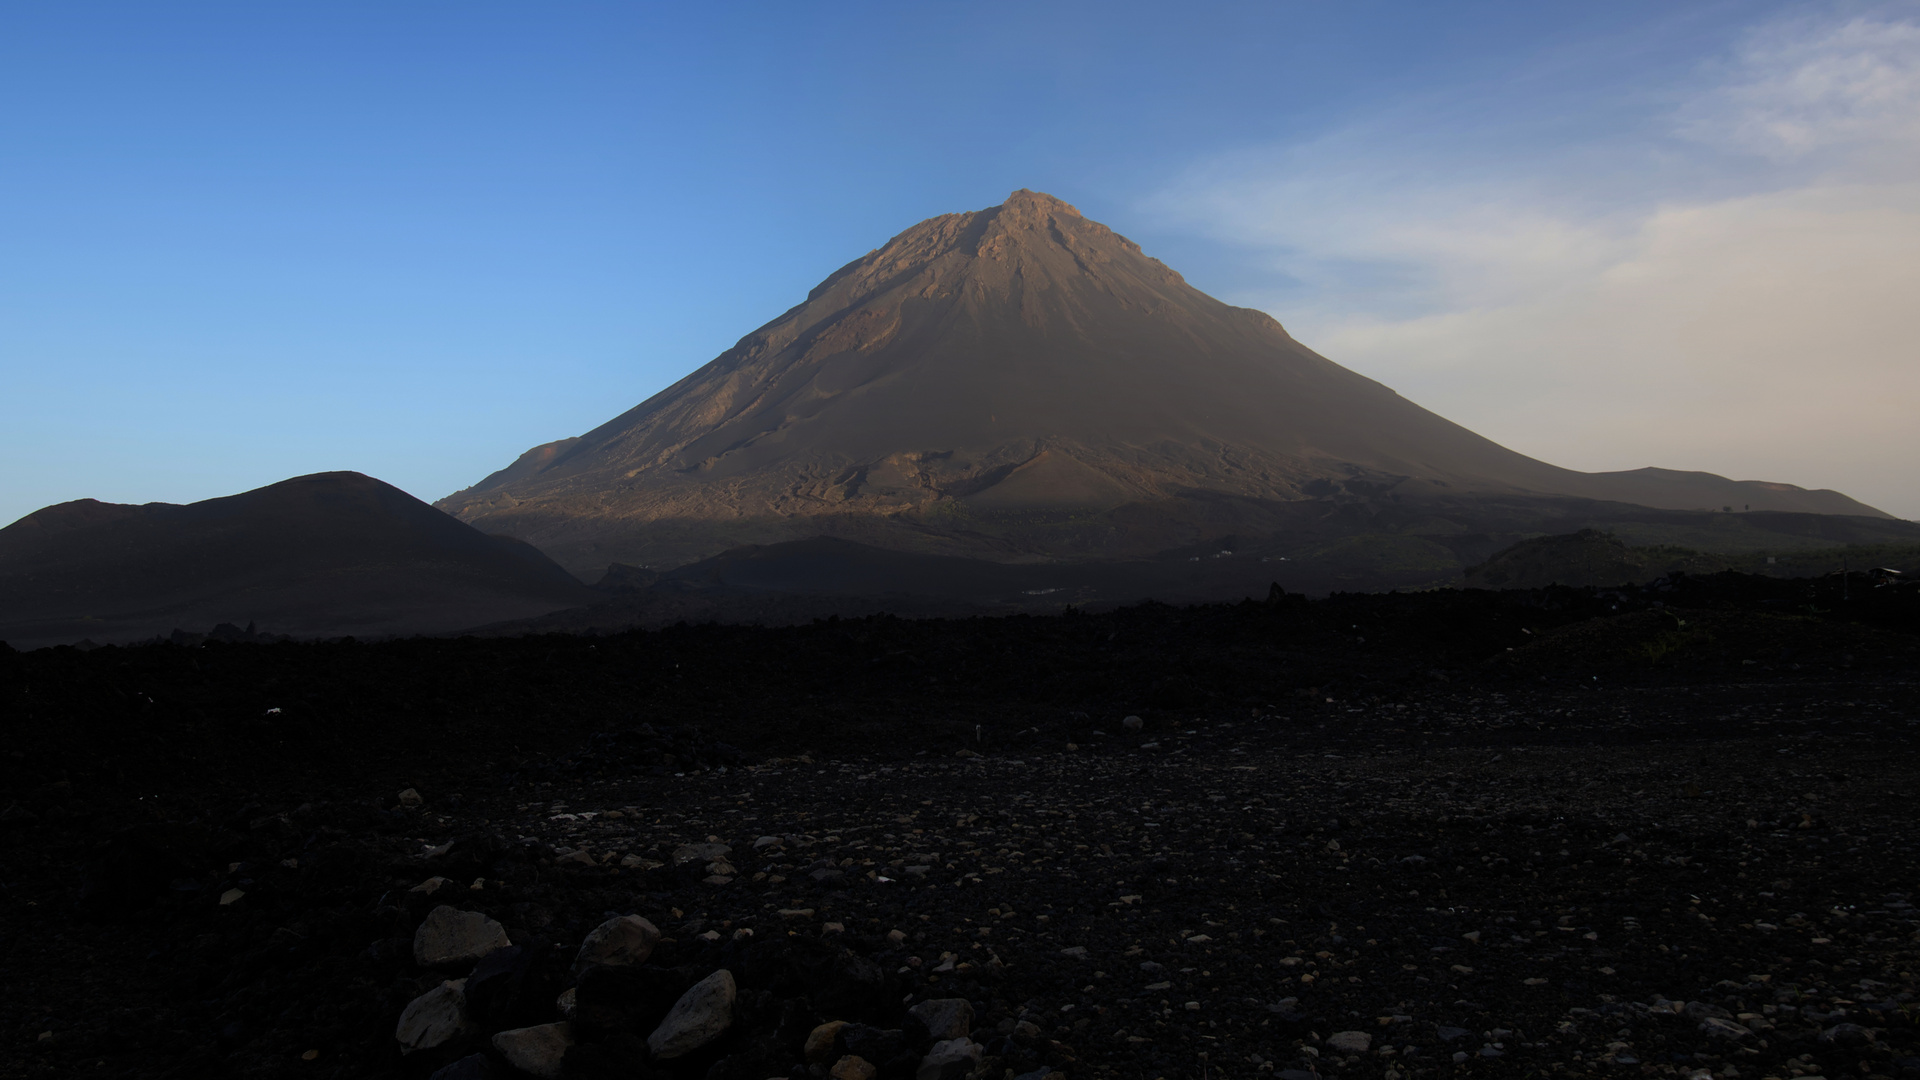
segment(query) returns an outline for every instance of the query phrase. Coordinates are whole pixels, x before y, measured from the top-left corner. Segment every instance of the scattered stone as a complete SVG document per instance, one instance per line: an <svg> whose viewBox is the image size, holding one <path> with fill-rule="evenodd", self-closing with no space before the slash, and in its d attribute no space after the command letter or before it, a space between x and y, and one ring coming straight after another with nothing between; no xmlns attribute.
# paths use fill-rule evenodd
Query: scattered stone
<svg viewBox="0 0 1920 1080"><path fill-rule="evenodd" d="M1844 1021L1820 1033L1819 1040L1825 1044L1843 1047L1863 1047L1875 1041L1872 1032L1864 1026Z"/></svg>
<svg viewBox="0 0 1920 1080"><path fill-rule="evenodd" d="M433 876L407 890L411 893L417 893L430 896L438 892L441 888L450 884L450 880L443 876Z"/></svg>
<svg viewBox="0 0 1920 1080"><path fill-rule="evenodd" d="M1723 1007L1700 1001L1687 1001L1679 1010L1689 1019L1697 1023L1710 1018L1729 1020L1733 1019L1733 1013Z"/></svg>
<svg viewBox="0 0 1920 1080"><path fill-rule="evenodd" d="M1327 1037L1326 1044L1333 1049L1346 1053L1366 1053L1371 1047L1372 1035L1366 1032L1349 1030L1335 1033Z"/></svg>
<svg viewBox="0 0 1920 1080"><path fill-rule="evenodd" d="M881 1072L890 1076L911 1072L921 1056L904 1030L897 1028L882 1028L866 1024L850 1023L840 1032L839 1041L845 1052L870 1062Z"/></svg>
<svg viewBox="0 0 1920 1080"><path fill-rule="evenodd" d="M556 998L555 1005L556 1010L564 1020L573 1020L576 1010L577 988L569 987Z"/></svg>
<svg viewBox="0 0 1920 1080"><path fill-rule="evenodd" d="M840 1033L848 1024L844 1021L832 1021L818 1025L812 1030L806 1039L804 1051L805 1060L810 1064L825 1066L833 1063L836 1041Z"/></svg>
<svg viewBox="0 0 1920 1080"><path fill-rule="evenodd" d="M398 794L398 801L401 806L409 808L416 808L423 805L424 799L415 788L406 788Z"/></svg>
<svg viewBox="0 0 1920 1080"><path fill-rule="evenodd" d="M708 842L681 846L672 851L671 862L676 867L697 863L704 864L723 859L733 851L727 844Z"/></svg>
<svg viewBox="0 0 1920 1080"><path fill-rule="evenodd" d="M630 966L645 963L662 937L661 932L645 918L632 914L607 920L587 935L573 963L573 970L576 975L591 965Z"/></svg>
<svg viewBox="0 0 1920 1080"><path fill-rule="evenodd" d="M413 947L415 961L423 967L448 968L470 964L492 952L511 944L501 924L482 913L459 910L447 905L439 905L429 913L416 932Z"/></svg>
<svg viewBox="0 0 1920 1080"><path fill-rule="evenodd" d="M465 980L449 980L415 998L403 1011L396 1026L395 1037L401 1044L403 1054L441 1048L468 1032L471 1026L468 1016L464 991Z"/></svg>
<svg viewBox="0 0 1920 1080"><path fill-rule="evenodd" d="M222 893L219 899L219 906L230 906L243 898L247 895L244 891L238 888L231 888Z"/></svg>
<svg viewBox="0 0 1920 1080"><path fill-rule="evenodd" d="M1078 959L1086 959L1089 955L1088 949L1084 946L1073 946L1060 949L1059 951L1060 955Z"/></svg>
<svg viewBox="0 0 1920 1080"><path fill-rule="evenodd" d="M1128 715L1122 719L1122 725L1125 730L1132 731L1139 731L1143 729L1144 725L1144 721L1140 716L1134 715Z"/></svg>
<svg viewBox="0 0 1920 1080"><path fill-rule="evenodd" d="M908 1011L923 1023L935 1041L962 1039L970 1036L973 1017L973 1007L968 1000L960 998L945 998L924 1000Z"/></svg>
<svg viewBox="0 0 1920 1080"><path fill-rule="evenodd" d="M595 867L599 865L597 860L590 853L583 849L578 849L556 857L554 861L556 865L584 867Z"/></svg>
<svg viewBox="0 0 1920 1080"><path fill-rule="evenodd" d="M1699 1031L1714 1037L1733 1040L1748 1038L1752 1033L1747 1027L1734 1021L1715 1017L1709 1017L1702 1020L1698 1026Z"/></svg>
<svg viewBox="0 0 1920 1080"><path fill-rule="evenodd" d="M562 1022L501 1031L493 1036L492 1045L513 1067L542 1080L555 1080L562 1075L562 1063L567 1050L574 1044L570 1023Z"/></svg>
<svg viewBox="0 0 1920 1080"><path fill-rule="evenodd" d="M936 1042L932 1048L922 1059L915 1073L915 1080L963 1080L979 1063L984 1048L967 1038L955 1038Z"/></svg>
<svg viewBox="0 0 1920 1080"><path fill-rule="evenodd" d="M877 1074L876 1067L857 1055L847 1055L840 1058L832 1067L828 1074L834 1080L872 1080Z"/></svg>
<svg viewBox="0 0 1920 1080"><path fill-rule="evenodd" d="M648 1039L648 1046L656 1058L666 1060L683 1056L708 1044L725 1032L732 1022L732 1009L736 994L735 982L730 970L720 969L687 990Z"/></svg>

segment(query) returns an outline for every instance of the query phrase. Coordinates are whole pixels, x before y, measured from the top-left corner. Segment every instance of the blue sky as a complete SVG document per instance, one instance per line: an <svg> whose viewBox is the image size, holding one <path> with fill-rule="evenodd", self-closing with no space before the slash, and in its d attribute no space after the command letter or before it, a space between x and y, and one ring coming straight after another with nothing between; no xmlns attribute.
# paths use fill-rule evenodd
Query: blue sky
<svg viewBox="0 0 1920 1080"><path fill-rule="evenodd" d="M1311 346L1514 448L1575 468L1683 467L1842 489L1905 516L1920 516L1919 364L1907 339L1920 238L1920 10L1911 4L1634 3L890 4L36 4L0 2L0 454L0 522L63 499L195 501L322 469L360 469L430 500L472 483L534 444L584 431L655 392L797 301L824 275L927 215L992 205L1017 186L1051 191L1131 237L1215 296L1269 310Z"/></svg>

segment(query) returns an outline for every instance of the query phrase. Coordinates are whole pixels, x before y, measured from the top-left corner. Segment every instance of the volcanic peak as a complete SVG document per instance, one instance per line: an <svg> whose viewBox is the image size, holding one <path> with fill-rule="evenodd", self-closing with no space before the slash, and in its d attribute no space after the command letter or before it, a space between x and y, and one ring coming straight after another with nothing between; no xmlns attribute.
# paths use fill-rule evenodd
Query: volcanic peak
<svg viewBox="0 0 1920 1080"><path fill-rule="evenodd" d="M611 561L668 568L739 546L823 535L958 554L1136 556L1223 533L1272 528L1267 510L1221 517L1221 498L1269 507L1346 493L1367 498L1566 495L1681 508L1737 503L1763 508L1874 513L1844 498L1740 490L1721 477L1576 473L1525 457L1465 430L1305 348L1268 315L1208 297L1135 244L1051 195L1020 189L995 208L930 217L831 274L800 303L667 389L581 437L547 444L439 505L464 520L535 543L577 572L592 576Z"/></svg>

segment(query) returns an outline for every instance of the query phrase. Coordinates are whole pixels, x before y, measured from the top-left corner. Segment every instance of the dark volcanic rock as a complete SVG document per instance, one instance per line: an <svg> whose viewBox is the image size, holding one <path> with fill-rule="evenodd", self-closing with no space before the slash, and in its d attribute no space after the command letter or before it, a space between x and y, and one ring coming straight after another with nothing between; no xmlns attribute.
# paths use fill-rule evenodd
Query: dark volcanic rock
<svg viewBox="0 0 1920 1080"><path fill-rule="evenodd" d="M644 1037L654 1031L688 988L688 981L679 971L664 968L594 966L582 973L576 988L574 1021L584 1039L593 1039L622 1032Z"/></svg>

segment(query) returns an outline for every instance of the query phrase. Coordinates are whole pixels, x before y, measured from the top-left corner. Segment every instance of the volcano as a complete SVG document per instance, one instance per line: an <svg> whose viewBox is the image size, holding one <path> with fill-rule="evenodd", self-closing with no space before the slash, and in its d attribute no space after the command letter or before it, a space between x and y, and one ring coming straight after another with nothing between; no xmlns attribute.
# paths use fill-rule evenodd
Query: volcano
<svg viewBox="0 0 1920 1080"><path fill-rule="evenodd" d="M584 435L542 445L438 506L480 529L526 540L587 578L612 563L671 568L741 546L831 536L892 549L1010 561L1137 558L1226 535L1280 535L1301 522L1340 512L1366 528L1475 531L1475 505L1574 501L1679 510L1749 510L1887 517L1837 492L1660 469L1581 474L1506 449L1311 351L1266 313L1219 302L1115 232L1047 194L1018 190L999 207L927 219L829 276L802 302L669 388Z"/></svg>

